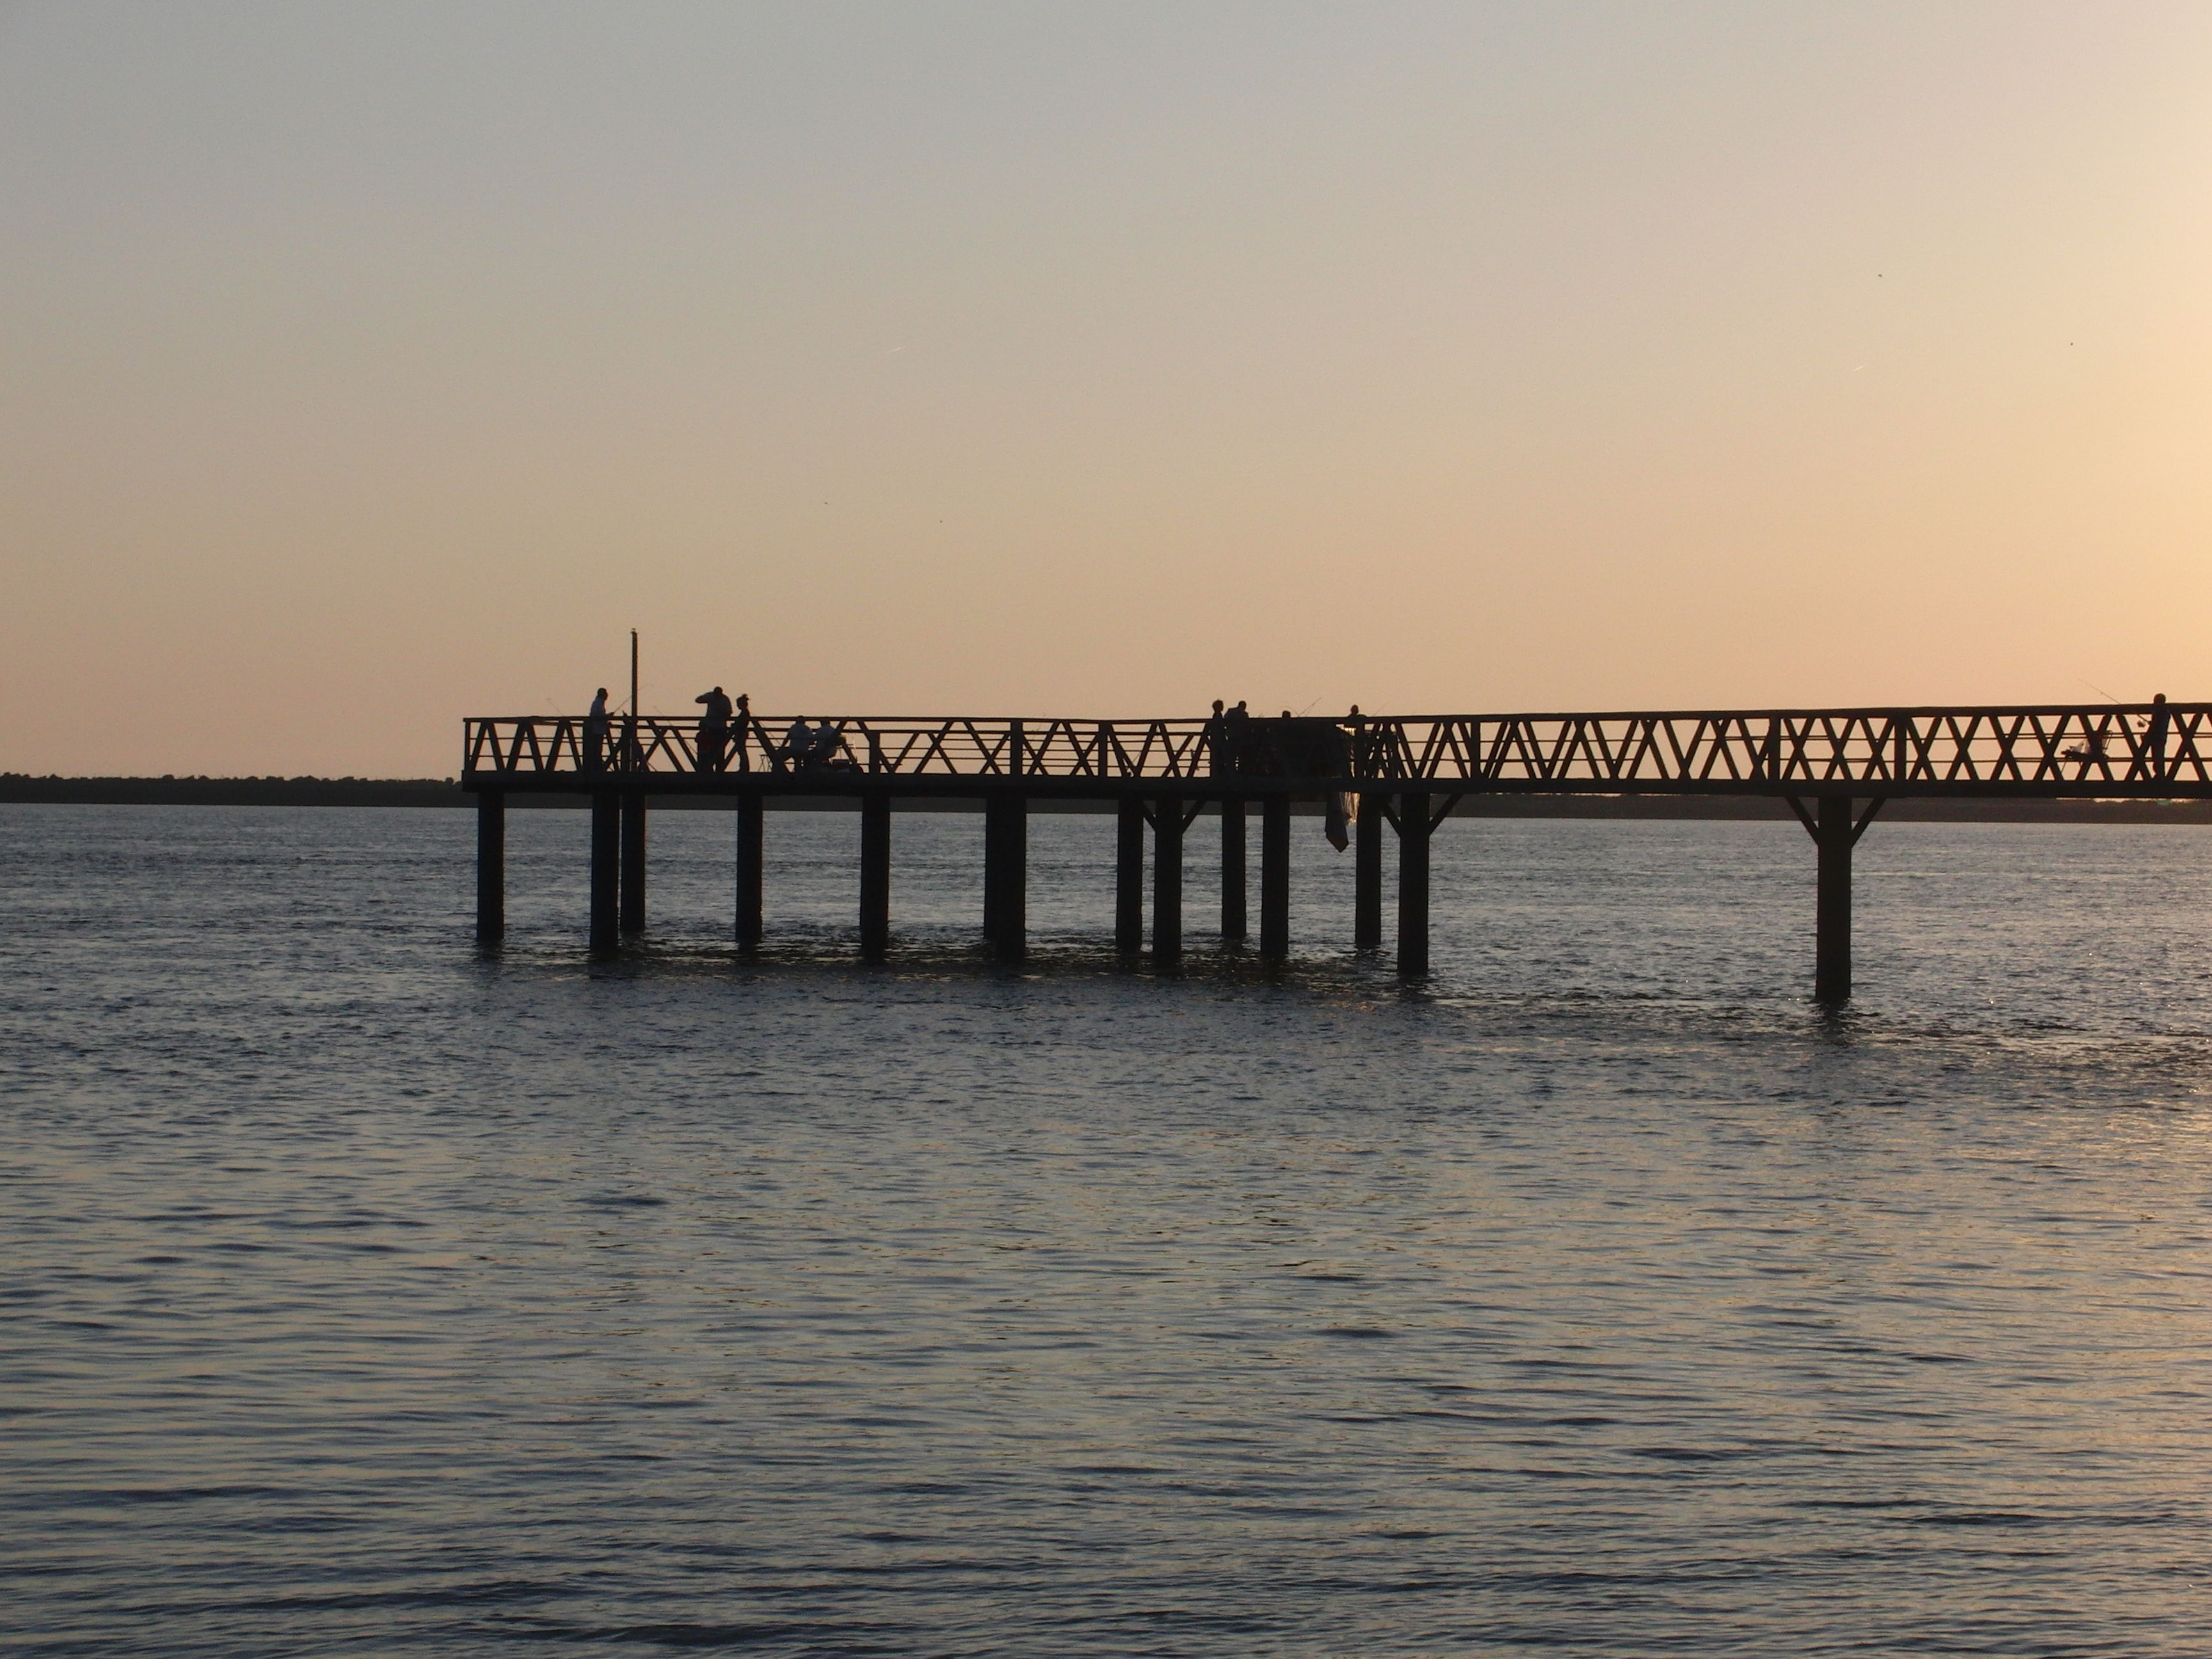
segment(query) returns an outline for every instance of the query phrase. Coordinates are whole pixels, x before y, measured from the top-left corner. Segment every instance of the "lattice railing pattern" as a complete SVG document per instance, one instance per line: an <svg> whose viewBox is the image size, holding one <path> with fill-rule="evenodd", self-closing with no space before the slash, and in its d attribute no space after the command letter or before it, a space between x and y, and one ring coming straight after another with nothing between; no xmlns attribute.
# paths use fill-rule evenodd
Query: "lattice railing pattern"
<svg viewBox="0 0 2212 1659"><path fill-rule="evenodd" d="M836 748L801 767L787 758L781 738L787 721L748 717L730 729L719 771L929 777L1190 780L1240 776L1525 787L1534 785L1755 788L1762 785L2110 786L2139 793L2159 785L2212 786L2212 705L2170 703L2063 707L1369 717L1353 720L1255 720L1237 727L1201 719L1117 720L856 718L834 721ZM475 775L698 774L697 722L659 717L614 718L597 741L581 716L519 716L466 720L465 769Z"/></svg>

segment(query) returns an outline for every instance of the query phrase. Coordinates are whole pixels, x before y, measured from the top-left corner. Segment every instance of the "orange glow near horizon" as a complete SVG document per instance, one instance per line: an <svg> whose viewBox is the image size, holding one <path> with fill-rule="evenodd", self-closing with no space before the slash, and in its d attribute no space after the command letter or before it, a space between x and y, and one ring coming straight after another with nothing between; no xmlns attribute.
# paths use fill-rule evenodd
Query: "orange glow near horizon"
<svg viewBox="0 0 2212 1659"><path fill-rule="evenodd" d="M4 771L451 775L464 714L570 711L627 678L627 629L643 631L647 708L678 713L715 682L774 711L1180 714L1243 696L1257 708L1497 709L2203 698L2212 534L2212 12L2198 5L1109 7L70 6L0 9L0 283L5 283Z"/></svg>

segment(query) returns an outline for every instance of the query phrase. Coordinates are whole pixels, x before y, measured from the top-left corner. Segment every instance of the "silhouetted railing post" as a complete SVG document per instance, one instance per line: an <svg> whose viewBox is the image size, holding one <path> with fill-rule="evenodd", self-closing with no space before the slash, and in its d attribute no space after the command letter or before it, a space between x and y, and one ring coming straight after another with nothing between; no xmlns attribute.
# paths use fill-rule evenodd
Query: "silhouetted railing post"
<svg viewBox="0 0 2212 1659"><path fill-rule="evenodd" d="M1168 967L1178 963L1182 951L1182 853L1184 836L1184 803L1178 799L1157 799L1154 804L1152 955L1156 965Z"/></svg>
<svg viewBox="0 0 2212 1659"><path fill-rule="evenodd" d="M737 945L748 951L758 948L763 938L763 799L757 792L746 792L738 797L736 814L736 876L735 933Z"/></svg>
<svg viewBox="0 0 2212 1659"><path fill-rule="evenodd" d="M1382 837L1386 796L1370 793L1360 795L1358 816L1355 827L1355 886L1354 949L1361 951L1379 951L1382 942Z"/></svg>
<svg viewBox="0 0 2212 1659"><path fill-rule="evenodd" d="M1424 794L1402 794L1398 800L1400 852L1400 874L1398 893L1397 969L1402 975L1426 975L1430 965L1429 913L1430 796Z"/></svg>
<svg viewBox="0 0 2212 1659"><path fill-rule="evenodd" d="M1140 800L1126 798L1119 802L1117 809L1115 897L1115 949L1125 956L1134 956L1142 950L1144 925L1143 891L1145 825L1144 806Z"/></svg>
<svg viewBox="0 0 2212 1659"><path fill-rule="evenodd" d="M1261 901L1261 951L1263 957L1276 960L1287 957L1290 950L1290 801L1286 795L1271 793L1262 802Z"/></svg>
<svg viewBox="0 0 2212 1659"><path fill-rule="evenodd" d="M888 793L872 792L861 797L861 860L860 891L860 939L863 956L872 962L886 956L890 940L890 901L892 802Z"/></svg>
<svg viewBox="0 0 2212 1659"><path fill-rule="evenodd" d="M608 956L617 952L619 945L621 807L620 793L611 789L592 792L591 814L591 860L589 921L589 948L595 956Z"/></svg>
<svg viewBox="0 0 2212 1659"><path fill-rule="evenodd" d="M505 796L503 792L487 788L477 793L477 907L476 938L481 943L495 944L504 938L504 888Z"/></svg>

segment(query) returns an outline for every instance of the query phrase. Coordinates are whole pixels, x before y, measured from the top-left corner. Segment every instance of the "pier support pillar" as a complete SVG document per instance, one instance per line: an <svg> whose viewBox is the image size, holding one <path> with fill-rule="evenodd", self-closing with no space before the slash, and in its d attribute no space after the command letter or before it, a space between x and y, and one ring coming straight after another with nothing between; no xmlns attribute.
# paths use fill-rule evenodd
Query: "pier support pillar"
<svg viewBox="0 0 2212 1659"><path fill-rule="evenodd" d="M1222 844L1221 869L1221 938L1224 944L1243 944L1248 938L1245 804L1240 798L1222 800L1219 809Z"/></svg>
<svg viewBox="0 0 2212 1659"><path fill-rule="evenodd" d="M891 797L885 793L864 793L860 803L861 830L860 900L860 934L863 957L871 962L882 960L889 949L891 829Z"/></svg>
<svg viewBox="0 0 2212 1659"><path fill-rule="evenodd" d="M1170 967L1179 961L1182 952L1182 855L1184 835L1184 803L1178 799L1160 799L1154 802L1152 956L1156 966Z"/></svg>
<svg viewBox="0 0 2212 1659"><path fill-rule="evenodd" d="M1024 797L994 794L986 798L984 934L1000 960L1017 961L1026 952L1026 800Z"/></svg>
<svg viewBox="0 0 2212 1659"><path fill-rule="evenodd" d="M1817 853L1814 999L1823 1004L1841 1005L1852 995L1852 860L1855 844L1887 801L1883 798L1870 799L1863 814L1856 812L1856 802L1849 797L1821 797L1809 811L1804 801L1794 797L1784 798L1814 839Z"/></svg>
<svg viewBox="0 0 2212 1659"><path fill-rule="evenodd" d="M757 792L739 794L736 810L736 870L735 941L742 950L757 950L763 938L763 799Z"/></svg>
<svg viewBox="0 0 2212 1659"><path fill-rule="evenodd" d="M503 939L505 929L504 901L505 802L503 791L486 789L477 794L477 900L476 937L480 943L495 944Z"/></svg>
<svg viewBox="0 0 2212 1659"><path fill-rule="evenodd" d="M594 792L591 809L591 857L589 903L589 949L594 956L613 956L619 945L621 805L619 794L611 791Z"/></svg>
<svg viewBox="0 0 2212 1659"><path fill-rule="evenodd" d="M1261 898L1261 951L1263 957L1277 959L1286 957L1290 951L1290 852L1291 802L1285 795L1270 794L1262 802Z"/></svg>
<svg viewBox="0 0 2212 1659"><path fill-rule="evenodd" d="M1430 965L1429 913L1430 796L1424 794L1405 794L1399 798L1400 875L1398 894L1397 969L1403 975L1425 975Z"/></svg>
<svg viewBox="0 0 2212 1659"><path fill-rule="evenodd" d="M1001 809L997 796L986 795L983 801L982 934L987 945L995 946L1001 930L1000 910L1003 884L1003 830Z"/></svg>
<svg viewBox="0 0 2212 1659"><path fill-rule="evenodd" d="M620 927L623 933L641 933L646 927L647 807L642 792L625 792L621 798L621 870Z"/></svg>
<svg viewBox="0 0 2212 1659"><path fill-rule="evenodd" d="M1852 993L1851 930L1853 848L1857 836L1851 799L1825 796L1819 800L1814 831L1817 851L1815 1000L1832 1004L1849 1000Z"/></svg>
<svg viewBox="0 0 2212 1659"><path fill-rule="evenodd" d="M1144 922L1143 894L1145 816L1141 801L1126 798L1118 803L1115 878L1115 943L1118 952L1132 957L1142 951Z"/></svg>
<svg viewBox="0 0 2212 1659"><path fill-rule="evenodd" d="M1385 796L1366 793L1359 797L1359 810L1355 829L1355 889L1354 950L1367 951L1380 951L1382 940L1382 841Z"/></svg>

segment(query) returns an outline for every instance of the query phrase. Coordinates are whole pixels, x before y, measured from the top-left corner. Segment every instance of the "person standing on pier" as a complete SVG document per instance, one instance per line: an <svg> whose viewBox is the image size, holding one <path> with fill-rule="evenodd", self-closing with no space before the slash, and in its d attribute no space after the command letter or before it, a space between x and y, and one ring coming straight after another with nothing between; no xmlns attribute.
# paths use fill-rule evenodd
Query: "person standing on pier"
<svg viewBox="0 0 2212 1659"><path fill-rule="evenodd" d="M1237 704L1220 715L1220 726L1228 761L1227 769L1233 774L1244 767L1249 753L1250 735L1250 718L1246 702L1241 699Z"/></svg>
<svg viewBox="0 0 2212 1659"><path fill-rule="evenodd" d="M1211 716L1205 724L1205 734L1212 775L1225 776L1234 770L1229 747L1224 700L1217 699L1212 702Z"/></svg>
<svg viewBox="0 0 2212 1659"><path fill-rule="evenodd" d="M2162 781L2167 775L2165 755L2171 716L2165 693L2155 694L2144 747L2149 763L2149 778Z"/></svg>
<svg viewBox="0 0 2212 1659"><path fill-rule="evenodd" d="M713 774L722 770L728 732L728 724L734 705L718 684L708 692L695 698L695 702L704 705L705 710L698 723L696 742L698 771Z"/></svg>
<svg viewBox="0 0 2212 1659"><path fill-rule="evenodd" d="M584 744L581 768L589 773L604 770L606 744L610 728L606 705L607 688L598 688L584 723Z"/></svg>
<svg viewBox="0 0 2212 1659"><path fill-rule="evenodd" d="M782 758L786 764L795 769L803 769L810 761L813 752L814 741L813 730L803 715L795 718L787 731L782 748Z"/></svg>

